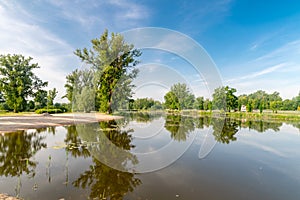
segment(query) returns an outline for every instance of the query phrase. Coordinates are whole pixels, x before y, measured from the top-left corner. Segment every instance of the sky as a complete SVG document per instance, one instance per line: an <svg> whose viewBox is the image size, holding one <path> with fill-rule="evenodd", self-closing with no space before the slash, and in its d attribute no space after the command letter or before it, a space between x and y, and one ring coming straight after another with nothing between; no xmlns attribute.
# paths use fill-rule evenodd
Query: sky
<svg viewBox="0 0 300 200"><path fill-rule="evenodd" d="M59 92L56 102L67 101L61 99L65 92L64 85L66 81L65 77L77 68L83 67L82 62L74 55L73 50L91 47L90 40L99 37L106 28L111 32L122 33L131 29L147 27L158 27L172 30L191 38L205 50L215 64L224 85L228 85L237 89L237 95L263 90L270 93L278 90L283 99L295 97L300 92L300 1L296 0L275 1L267 0L263 1L253 0L171 0L141 0L137 1L121 0L37 0L33 1L11 0L0 0L0 54L21 54L33 57L33 62L38 63L41 68L36 70L36 74L42 79L49 82L49 89L56 87ZM180 81L185 82L196 96L203 96L208 97L211 93L205 86L205 77L201 77L186 60L179 56L159 49L153 50L143 50L140 67L141 73L136 81L135 98L149 96L159 100L163 100L163 94L169 90L172 81L159 81L158 79L168 80L169 77L174 77L173 82ZM168 43L178 45L178 41Z"/></svg>

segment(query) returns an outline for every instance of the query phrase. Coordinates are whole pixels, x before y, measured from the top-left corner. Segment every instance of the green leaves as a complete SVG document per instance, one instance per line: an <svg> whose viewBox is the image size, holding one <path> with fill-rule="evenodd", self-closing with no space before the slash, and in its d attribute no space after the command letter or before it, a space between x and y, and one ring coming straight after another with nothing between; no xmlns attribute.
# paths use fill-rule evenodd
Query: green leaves
<svg viewBox="0 0 300 200"><path fill-rule="evenodd" d="M82 62L90 66L94 77L92 82L94 91L95 92L96 108L103 112L111 113L113 110L112 106L116 109L120 107L124 107L124 102L128 101L132 95L132 80L137 76L138 70L134 68L139 62L136 58L140 56L141 52L138 50L134 49L133 45L126 44L122 35L113 33L109 36L108 32L106 29L103 34L98 38L91 40L92 48L90 49L85 48L81 50L79 48L73 53L80 58ZM83 73L77 70L67 76L67 83L65 86L67 90L67 94L64 96L74 103L74 94L75 88L78 88L77 94L81 92L80 83Z"/></svg>
<svg viewBox="0 0 300 200"><path fill-rule="evenodd" d="M189 90L186 84L177 83L172 86L170 92L167 93L164 98L165 100L165 107L169 109L179 109L177 110L184 109L191 109L194 107L195 97Z"/></svg>
<svg viewBox="0 0 300 200"><path fill-rule="evenodd" d="M22 55L13 55L7 54L9 55L0 55L0 89L9 108L15 112L24 111L27 106L27 99L30 97L34 97L36 92L41 88L47 86L48 83L41 80L33 73L33 70L39 67L37 63L33 64L31 63L32 57L26 58Z"/></svg>

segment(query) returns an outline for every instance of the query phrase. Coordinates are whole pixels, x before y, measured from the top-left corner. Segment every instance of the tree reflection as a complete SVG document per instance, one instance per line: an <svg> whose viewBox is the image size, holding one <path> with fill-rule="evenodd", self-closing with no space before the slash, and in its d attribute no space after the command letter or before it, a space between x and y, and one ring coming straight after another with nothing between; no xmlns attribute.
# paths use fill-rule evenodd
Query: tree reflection
<svg viewBox="0 0 300 200"><path fill-rule="evenodd" d="M204 129L204 127L209 127L209 126L211 122L211 117L205 116L204 117L194 118L194 120L195 128Z"/></svg>
<svg viewBox="0 0 300 200"><path fill-rule="evenodd" d="M97 159L93 159L94 165L91 165L88 170L81 174L79 178L72 183L76 187L80 187L84 189L88 187L90 188L91 192L89 196L90 199L109 199L114 200L123 199L126 193L131 192L135 189L134 188L141 184L141 180L135 177L133 173L126 172L122 172L111 168L103 164L99 161Z"/></svg>
<svg viewBox="0 0 300 200"><path fill-rule="evenodd" d="M231 140L232 141L236 141L237 139L235 136L235 135L238 131L238 124L234 121L229 118L221 119L215 118L212 120L213 132L214 137L215 135L215 140L219 142L229 144Z"/></svg>
<svg viewBox="0 0 300 200"><path fill-rule="evenodd" d="M187 134L195 129L194 122L193 118L179 115L167 115L166 117L165 126L166 130L168 130L171 134L171 138L178 141L185 141L189 135Z"/></svg>
<svg viewBox="0 0 300 200"><path fill-rule="evenodd" d="M90 156L90 152L89 152L85 143L83 143L81 138L80 138L78 134L77 127L74 125L66 127L67 132L65 137L64 141L66 145L67 146L66 151L71 152L71 155L75 157L81 157L79 156L86 158Z"/></svg>
<svg viewBox="0 0 300 200"><path fill-rule="evenodd" d="M244 128L248 128L254 130L255 130L262 133L265 132L270 129L276 132L280 130L280 126L281 127L283 123L282 122L278 122L262 121L263 120L255 121L249 120L245 122L241 122L239 126Z"/></svg>
<svg viewBox="0 0 300 200"><path fill-rule="evenodd" d="M120 171L116 169L122 169L126 171L126 165L128 162L137 163L137 158L128 151L135 146L131 145L132 137L129 133L133 130L122 130L120 122L114 121L109 121L105 122L78 125L75 127L70 127L70 133L72 132L76 134L69 134L65 141L69 141L72 143L81 143L93 158L93 164L83 173L79 177L79 178L72 183L75 187L90 188L91 191L89 197L92 199L122 199L127 192L133 191L135 187L142 183L139 179L135 177L133 173L125 172ZM85 157L84 151L79 151L75 148L68 150L72 152L72 155L80 156L81 153ZM116 148L112 148L111 145L107 145L108 141L112 143L114 146L124 150L124 154L120 155ZM112 168L102 163L107 162L107 159L112 160L114 165ZM107 154L111 156L108 159Z"/></svg>
<svg viewBox="0 0 300 200"><path fill-rule="evenodd" d="M160 118L162 116L162 112L124 112L120 114L123 116L124 116L125 119L129 121L146 122L150 122L154 120L155 119Z"/></svg>
<svg viewBox="0 0 300 200"><path fill-rule="evenodd" d="M19 176L23 174L21 173L31 174L31 176L35 176L35 170L37 163L31 159L38 151L47 146L43 141L46 137L41 136L36 132L26 133L24 130L19 132L12 133L0 135L0 175L11 176Z"/></svg>

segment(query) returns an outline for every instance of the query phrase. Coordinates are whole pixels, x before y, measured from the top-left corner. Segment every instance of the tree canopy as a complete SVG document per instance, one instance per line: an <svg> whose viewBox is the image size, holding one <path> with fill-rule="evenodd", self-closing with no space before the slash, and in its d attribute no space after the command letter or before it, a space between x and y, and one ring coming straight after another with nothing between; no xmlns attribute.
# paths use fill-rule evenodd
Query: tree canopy
<svg viewBox="0 0 300 200"><path fill-rule="evenodd" d="M140 50L134 49L134 46L126 43L122 35L113 33L109 36L108 32L106 29L103 34L98 38L91 40L92 45L91 49L83 48L85 49L78 49L74 52L80 59L84 63L90 67L90 72L93 76L90 87L94 90L95 96L95 108L101 111L111 113L113 106L117 107L122 106L124 101L129 101L132 94L132 81L137 75L138 71L135 67L139 62L137 59L141 54ZM80 83L77 82L81 80L85 73L80 72L80 70L76 70L67 76L67 83L65 86L67 90L67 94L64 96L74 103L74 87L78 87ZM77 94L82 92L80 87L76 92Z"/></svg>
<svg viewBox="0 0 300 200"><path fill-rule="evenodd" d="M172 85L170 91L164 96L165 102L165 107L169 109L179 109L177 110L186 109L191 109L194 107L195 97L189 90L186 84L179 83Z"/></svg>
<svg viewBox="0 0 300 200"><path fill-rule="evenodd" d="M31 63L32 59L31 57L26 58L22 55L12 55L9 54L5 55L0 55L0 90L3 94L4 99L8 107L15 112L23 111L27 109L28 100L29 96L34 98L36 93L43 87L47 86L48 82L44 82L40 79L34 74L33 70L39 67L37 63Z"/></svg>

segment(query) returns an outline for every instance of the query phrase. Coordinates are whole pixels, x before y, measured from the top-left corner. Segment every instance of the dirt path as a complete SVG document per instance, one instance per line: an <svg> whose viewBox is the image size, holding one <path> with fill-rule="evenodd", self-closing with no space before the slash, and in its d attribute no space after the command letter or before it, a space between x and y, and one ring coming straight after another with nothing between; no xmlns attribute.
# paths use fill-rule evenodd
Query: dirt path
<svg viewBox="0 0 300 200"><path fill-rule="evenodd" d="M41 128L45 127L54 126L59 126L76 124L89 123L94 122L111 120L120 118L122 117L117 116L113 116L104 114L94 113L69 113L65 114L42 115L33 114L21 116L0 116L0 133L5 133L23 130Z"/></svg>

